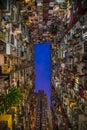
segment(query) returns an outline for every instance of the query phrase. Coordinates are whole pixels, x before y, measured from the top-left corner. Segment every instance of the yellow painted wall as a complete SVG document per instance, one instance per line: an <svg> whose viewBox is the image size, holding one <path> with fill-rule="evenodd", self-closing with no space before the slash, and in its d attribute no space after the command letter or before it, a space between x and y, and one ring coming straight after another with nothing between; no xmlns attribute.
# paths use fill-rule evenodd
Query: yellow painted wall
<svg viewBox="0 0 87 130"><path fill-rule="evenodd" d="M2 114L4 115L0 115L0 121L7 121L8 122L8 126L10 129L11 130L12 130L12 115L8 114Z"/></svg>
<svg viewBox="0 0 87 130"><path fill-rule="evenodd" d="M0 54L0 65L4 65L4 55Z"/></svg>

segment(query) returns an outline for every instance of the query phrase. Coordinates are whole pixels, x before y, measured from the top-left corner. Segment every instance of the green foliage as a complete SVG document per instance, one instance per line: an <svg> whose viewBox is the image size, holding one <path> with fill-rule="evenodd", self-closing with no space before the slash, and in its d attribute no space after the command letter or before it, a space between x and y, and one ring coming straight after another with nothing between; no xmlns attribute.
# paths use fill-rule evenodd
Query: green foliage
<svg viewBox="0 0 87 130"><path fill-rule="evenodd" d="M6 111L13 106L17 105L19 102L22 96L20 88L18 88L14 86L10 87L8 90L8 94L5 95L5 94L0 95L0 114L4 112L5 111Z"/></svg>
<svg viewBox="0 0 87 130"><path fill-rule="evenodd" d="M0 114L4 112L4 104L5 98L6 98L4 94L0 95Z"/></svg>
<svg viewBox="0 0 87 130"><path fill-rule="evenodd" d="M11 87L8 91L8 95L7 96L8 102L11 106L19 103L19 101L22 95L21 94L20 88L15 87Z"/></svg>

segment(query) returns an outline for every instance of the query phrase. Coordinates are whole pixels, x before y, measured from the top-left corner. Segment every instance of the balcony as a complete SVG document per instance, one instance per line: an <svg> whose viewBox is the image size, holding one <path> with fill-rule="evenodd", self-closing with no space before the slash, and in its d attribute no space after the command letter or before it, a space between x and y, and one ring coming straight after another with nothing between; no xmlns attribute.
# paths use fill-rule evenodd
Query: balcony
<svg viewBox="0 0 87 130"><path fill-rule="evenodd" d="M0 121L0 129L5 130L9 130L11 128L8 128L8 122L6 121Z"/></svg>
<svg viewBox="0 0 87 130"><path fill-rule="evenodd" d="M87 50L87 41L85 41L84 44L84 51L86 54Z"/></svg>
<svg viewBox="0 0 87 130"><path fill-rule="evenodd" d="M6 43L4 41L0 40L0 54L5 54L6 52Z"/></svg>
<svg viewBox="0 0 87 130"><path fill-rule="evenodd" d="M44 13L43 15L43 19L48 19L48 13Z"/></svg>
<svg viewBox="0 0 87 130"><path fill-rule="evenodd" d="M10 114L3 114L1 115L0 116L0 129L3 130L12 130L12 115Z"/></svg>
<svg viewBox="0 0 87 130"><path fill-rule="evenodd" d="M82 72L86 74L87 74L87 66L85 64L82 68Z"/></svg>
<svg viewBox="0 0 87 130"><path fill-rule="evenodd" d="M1 66L1 73L4 74L8 74L12 71L12 67L9 67L9 66L5 64L6 65Z"/></svg>
<svg viewBox="0 0 87 130"><path fill-rule="evenodd" d="M4 0L4 3L3 0L0 0L0 9L2 9L4 13L5 12L10 12L10 0Z"/></svg>
<svg viewBox="0 0 87 130"><path fill-rule="evenodd" d="M48 13L49 9L48 7L44 7L43 10L44 13Z"/></svg>
<svg viewBox="0 0 87 130"><path fill-rule="evenodd" d="M43 8L42 6L37 6L37 11L40 12L44 9Z"/></svg>
<svg viewBox="0 0 87 130"><path fill-rule="evenodd" d="M50 0L43 0L44 3L46 3L50 2Z"/></svg>
<svg viewBox="0 0 87 130"><path fill-rule="evenodd" d="M87 118L87 105L83 103L80 103L79 108L83 115L84 117L84 114ZM87 119L86 118L86 120L87 120Z"/></svg>
<svg viewBox="0 0 87 130"><path fill-rule="evenodd" d="M85 53L82 57L82 61L81 59L82 62L87 62L87 55Z"/></svg>

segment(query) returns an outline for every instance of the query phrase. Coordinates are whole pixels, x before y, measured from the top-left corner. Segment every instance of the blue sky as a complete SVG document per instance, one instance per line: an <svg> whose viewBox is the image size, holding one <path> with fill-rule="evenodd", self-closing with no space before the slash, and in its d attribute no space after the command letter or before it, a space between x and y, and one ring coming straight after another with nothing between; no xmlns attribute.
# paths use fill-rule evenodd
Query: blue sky
<svg viewBox="0 0 87 130"><path fill-rule="evenodd" d="M41 44L37 43L39 44L34 44L34 59L35 73L35 92L38 92L39 88L41 91L41 89L45 91L45 95L46 94L48 95L48 99L50 103L50 84L51 70L51 63L50 54L51 54L50 50L51 52L50 47L50 43L42 43L44 44L39 43Z"/></svg>

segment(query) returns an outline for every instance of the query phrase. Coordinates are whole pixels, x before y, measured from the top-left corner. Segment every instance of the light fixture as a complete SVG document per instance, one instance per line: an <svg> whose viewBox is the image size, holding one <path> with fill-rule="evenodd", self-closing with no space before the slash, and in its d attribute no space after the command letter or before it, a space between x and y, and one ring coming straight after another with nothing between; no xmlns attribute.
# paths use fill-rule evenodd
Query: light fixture
<svg viewBox="0 0 87 130"><path fill-rule="evenodd" d="M30 0L25 0L25 3L30 3Z"/></svg>

